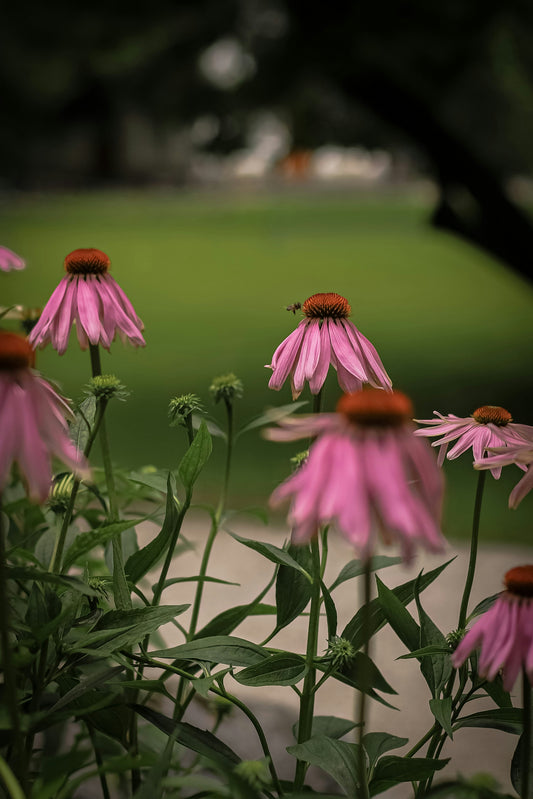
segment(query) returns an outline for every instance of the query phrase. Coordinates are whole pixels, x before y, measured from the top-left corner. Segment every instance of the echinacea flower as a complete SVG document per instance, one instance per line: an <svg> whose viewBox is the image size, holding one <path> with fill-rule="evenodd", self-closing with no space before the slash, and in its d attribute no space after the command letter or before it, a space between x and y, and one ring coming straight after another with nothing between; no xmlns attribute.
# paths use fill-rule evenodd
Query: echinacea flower
<svg viewBox="0 0 533 799"><path fill-rule="evenodd" d="M34 353L27 339L13 333L0 331L0 417L2 421L0 428L0 494L5 487L12 464L17 463L27 486L29 496L32 501L43 502L47 499L52 479L51 456L57 456L74 471L83 476L88 476L89 472L86 460L69 439L66 418L73 415L67 402L55 392L51 386L31 369Z"/></svg>
<svg viewBox="0 0 533 799"><path fill-rule="evenodd" d="M455 668L460 667L475 648L481 647L478 666L480 676L492 682L501 668L503 673L503 685L505 690L511 690L522 668L526 671L529 681L533 683L533 564L513 568L505 574L504 582L505 588L491 608L485 613L480 618L467 633L453 654L452 661Z"/></svg>
<svg viewBox="0 0 533 799"><path fill-rule="evenodd" d="M481 460L486 449L503 445L507 446L524 441L528 434L532 436L533 430L531 426L513 423L511 414L505 409L499 406L486 405L478 408L468 417L462 418L452 414L444 415L434 410L437 419L414 420L420 424L431 425L430 429L420 429L415 431L415 435L428 437L435 436L443 436L431 445L439 448L438 463L441 467L446 457L449 461L455 459L472 447L475 462ZM501 465L495 465L491 470L493 477L499 479L501 472ZM457 442L448 452L448 446L453 441Z"/></svg>
<svg viewBox="0 0 533 799"><path fill-rule="evenodd" d="M71 327L75 321L79 344L83 350L98 343L108 350L117 333L124 342L128 341L134 346L145 346L142 330L144 326L126 295L108 272L110 265L110 258L98 249L86 248L73 251L64 260L66 274L52 294L29 338L33 347L43 347L49 342L62 355L66 350Z"/></svg>
<svg viewBox="0 0 533 799"><path fill-rule="evenodd" d="M533 487L533 439L527 443L523 442L505 447L497 447L490 450L491 454L481 459L474 462L474 469L500 468L507 465L515 464L527 472L520 480L512 491L509 497L509 508L516 509L520 503Z"/></svg>
<svg viewBox="0 0 533 799"><path fill-rule="evenodd" d="M7 272L17 270L21 270L25 268L25 261L18 255L5 246L0 246L0 271Z"/></svg>
<svg viewBox="0 0 533 799"><path fill-rule="evenodd" d="M412 561L416 543L433 552L442 551L445 543L439 527L443 489L442 474L427 444L413 436L411 401L401 392L386 392L375 389L366 389L359 392L343 395L337 405L337 413L283 419L279 428L267 430L267 437L277 441L289 441L311 436L317 436L310 448L309 455L296 472L274 491L270 501L275 507L289 497L291 504L288 520L293 527L293 538L296 543L306 542L314 536L322 525L333 524L357 549L365 560L372 555L378 530L386 543L399 542L405 562Z"/></svg>
<svg viewBox="0 0 533 799"><path fill-rule="evenodd" d="M336 369L339 384L344 392L358 391L366 383L376 388L391 390L392 384L375 348L366 337L362 335L348 317L351 312L351 307L345 298L335 293L319 293L311 296L302 304L302 310L306 318L300 322L296 329L281 343L274 353L271 364L266 367L274 370L269 382L269 388L279 390L290 375L293 399L298 398L307 380L312 394L318 394L324 384L330 364Z"/></svg>

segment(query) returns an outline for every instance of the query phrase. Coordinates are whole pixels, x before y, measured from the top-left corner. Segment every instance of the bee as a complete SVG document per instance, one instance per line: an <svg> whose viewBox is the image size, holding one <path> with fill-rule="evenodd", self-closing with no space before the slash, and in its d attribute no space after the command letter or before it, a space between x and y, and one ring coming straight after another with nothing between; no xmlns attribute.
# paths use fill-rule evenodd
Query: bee
<svg viewBox="0 0 533 799"><path fill-rule="evenodd" d="M285 307L287 311L292 311L295 315L296 311L301 309L302 305L300 302L298 302Z"/></svg>

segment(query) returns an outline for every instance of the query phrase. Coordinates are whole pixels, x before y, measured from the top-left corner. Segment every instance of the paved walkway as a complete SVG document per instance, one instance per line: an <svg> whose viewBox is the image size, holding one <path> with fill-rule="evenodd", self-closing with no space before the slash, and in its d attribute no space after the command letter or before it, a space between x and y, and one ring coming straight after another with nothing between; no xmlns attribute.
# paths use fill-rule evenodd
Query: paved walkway
<svg viewBox="0 0 533 799"><path fill-rule="evenodd" d="M372 655L385 677L399 693L391 699L401 713L369 700L369 731L390 731L415 743L431 725L432 719L428 706L428 692L416 661L395 659L407 650L390 629L385 627L374 639ZM200 626L225 609L251 600L268 581L275 566L221 530L214 545L208 572L210 576L239 583L237 587L206 583ZM510 760L517 742L516 736L497 731L463 729L449 742L442 755L454 759L439 775L450 778L460 773L468 777L487 770L498 780L503 790L513 792L509 779ZM422 556L410 569L400 566L388 568L379 574L389 587L415 577L421 568L428 570L456 555L455 561L423 594L423 606L445 633L455 628L468 557L467 548L451 546L446 556ZM227 687L251 705L265 728L280 776L293 777L294 760L284 750L294 742L290 729L297 717L297 696L290 687L247 688L230 679ZM489 546L481 549L470 606L501 589L502 576L509 567L533 561L533 549ZM262 754L256 735L246 718L234 712L221 726L217 734L244 758L260 758ZM173 576L197 574L204 540L209 530L208 516L197 514L184 528L184 534L196 549L183 552L174 562ZM353 717L354 691L332 679L318 692L315 713L349 718ZM360 580L350 580L335 590L340 631L359 607ZM275 637L270 645L301 653L305 652L306 620L303 616ZM339 536L331 535L326 584L330 584L344 565L354 557L351 547ZM245 523L241 521L227 525L243 536L282 545L285 532L264 527L255 521ZM274 624L271 615L247 619L234 634L258 643L266 637ZM171 587L164 594L165 604L191 602L195 583L181 583ZM211 722L208 710L195 702L185 720L209 728ZM183 642L175 628L167 625L162 633L170 646ZM315 786L324 790L335 789L335 784L322 774L315 775ZM389 797L407 797L411 795L410 785L403 785L382 795ZM491 706L490 702L479 700L471 705L471 713ZM327 649L325 626L320 633L320 650ZM275 604L272 590L263 601ZM518 683L516 702L520 704Z"/></svg>

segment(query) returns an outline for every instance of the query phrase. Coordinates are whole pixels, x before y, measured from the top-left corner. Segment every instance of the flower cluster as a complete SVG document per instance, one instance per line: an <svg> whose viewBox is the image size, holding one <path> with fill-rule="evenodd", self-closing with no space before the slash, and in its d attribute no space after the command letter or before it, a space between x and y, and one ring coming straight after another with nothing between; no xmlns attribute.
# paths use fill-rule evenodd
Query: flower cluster
<svg viewBox="0 0 533 799"><path fill-rule="evenodd" d="M346 392L358 391L367 382L373 387L391 390L392 384L375 348L366 337L362 335L348 318L351 312L351 307L345 298L335 293L319 293L311 296L302 304L302 310L306 318L300 322L296 329L281 343L274 353L271 364L266 367L274 370L269 382L269 388L280 390L289 376L293 398L298 398L307 380L312 394L318 394L323 387L330 365L336 370L340 387Z"/></svg>

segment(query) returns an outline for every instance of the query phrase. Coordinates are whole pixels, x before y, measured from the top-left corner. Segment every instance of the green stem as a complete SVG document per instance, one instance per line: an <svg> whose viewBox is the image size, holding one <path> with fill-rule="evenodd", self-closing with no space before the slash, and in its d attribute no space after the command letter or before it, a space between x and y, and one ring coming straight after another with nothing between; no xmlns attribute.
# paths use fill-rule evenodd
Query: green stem
<svg viewBox="0 0 533 799"><path fill-rule="evenodd" d="M530 781L531 753L532 736L531 725L531 686L525 668L522 673L523 707L523 725L522 746L521 769L521 795L522 799L530 799Z"/></svg>
<svg viewBox="0 0 533 799"><path fill-rule="evenodd" d="M411 757L418 752L421 747L430 739L437 730L437 724L435 723L422 737L405 755L406 759Z"/></svg>
<svg viewBox="0 0 533 799"><path fill-rule="evenodd" d="M227 414L227 444L225 470L222 489L218 505L212 521L210 532L205 546L200 567L199 578L197 585L190 622L188 640L192 640L196 632L199 614L203 593L208 564L213 545L217 534L222 516L226 505L230 475L233 446L233 408L231 402L225 398L225 403Z"/></svg>
<svg viewBox="0 0 533 799"><path fill-rule="evenodd" d="M298 727L298 745L305 742L312 736L312 730L314 710L316 671L314 664L317 652L321 594L320 587L321 577L320 579L321 567L319 545L316 536L311 542L312 566L312 588L306 654L306 670L300 703L300 709ZM308 764L303 760L297 760L294 782L294 792L299 793L303 787Z"/></svg>
<svg viewBox="0 0 533 799"><path fill-rule="evenodd" d="M113 582L115 605L120 610L127 610L132 608L131 598L124 570L122 542L121 535L112 538L113 562ZM109 511L108 518L109 524L118 521L119 517L118 505L111 454L104 415L102 412L99 433L102 457L109 501ZM102 374L99 346L90 344L90 352L92 376L96 377ZM107 402L101 399L98 404L103 404Z"/></svg>
<svg viewBox="0 0 533 799"><path fill-rule="evenodd" d="M481 510L486 474L485 470L479 471L473 517L469 565L460 610L458 628L463 629L465 628L468 611L468 605L473 582L476 565L480 522Z"/></svg>
<svg viewBox="0 0 533 799"><path fill-rule="evenodd" d="M4 760L0 754L0 777L4 783L11 799L26 799L25 795L15 775L5 760Z"/></svg>
<svg viewBox="0 0 533 799"><path fill-rule="evenodd" d="M104 799L111 799L108 785L106 775L102 769L104 765L101 752L96 740L94 729L88 721L86 724L89 735L95 756L96 763L98 767L99 778Z"/></svg>
<svg viewBox="0 0 533 799"><path fill-rule="evenodd" d="M7 579L8 581L6 550L6 536L4 528L4 517L2 509L2 499L0 494L0 641L2 660L4 686L8 711L13 730L15 763L19 765L22 753L22 741L20 728L19 709L17 697L17 686L16 675L11 656L11 650L9 633L10 629L10 604L7 589Z"/></svg>
<svg viewBox="0 0 533 799"><path fill-rule="evenodd" d="M177 523L171 539L157 585L154 591L154 595L152 605L156 607L159 603L164 589L164 584L167 578L168 572L172 561L184 518L190 506L191 497L188 493L183 504L180 508Z"/></svg>
<svg viewBox="0 0 533 799"><path fill-rule="evenodd" d="M64 515L60 532L55 544L54 551L50 564L49 571L54 572L60 572L66 537L72 518L77 495L81 481L79 478L74 478L71 494L67 508ZM98 407L94 422L83 452L84 456L88 458L105 413L107 403L101 402Z"/></svg>
<svg viewBox="0 0 533 799"><path fill-rule="evenodd" d="M368 782L366 770L366 758L363 743L363 739L365 732L366 717L367 683L367 676L365 673L361 682L362 689L360 693L358 711L356 714L358 746L357 754L358 762L358 782L360 789L361 799L369 799L369 795ZM370 620L371 578L371 567L370 560L367 558L365 562L365 568L363 574L363 604L362 631L364 644L363 649L366 659L369 655L371 631Z"/></svg>

